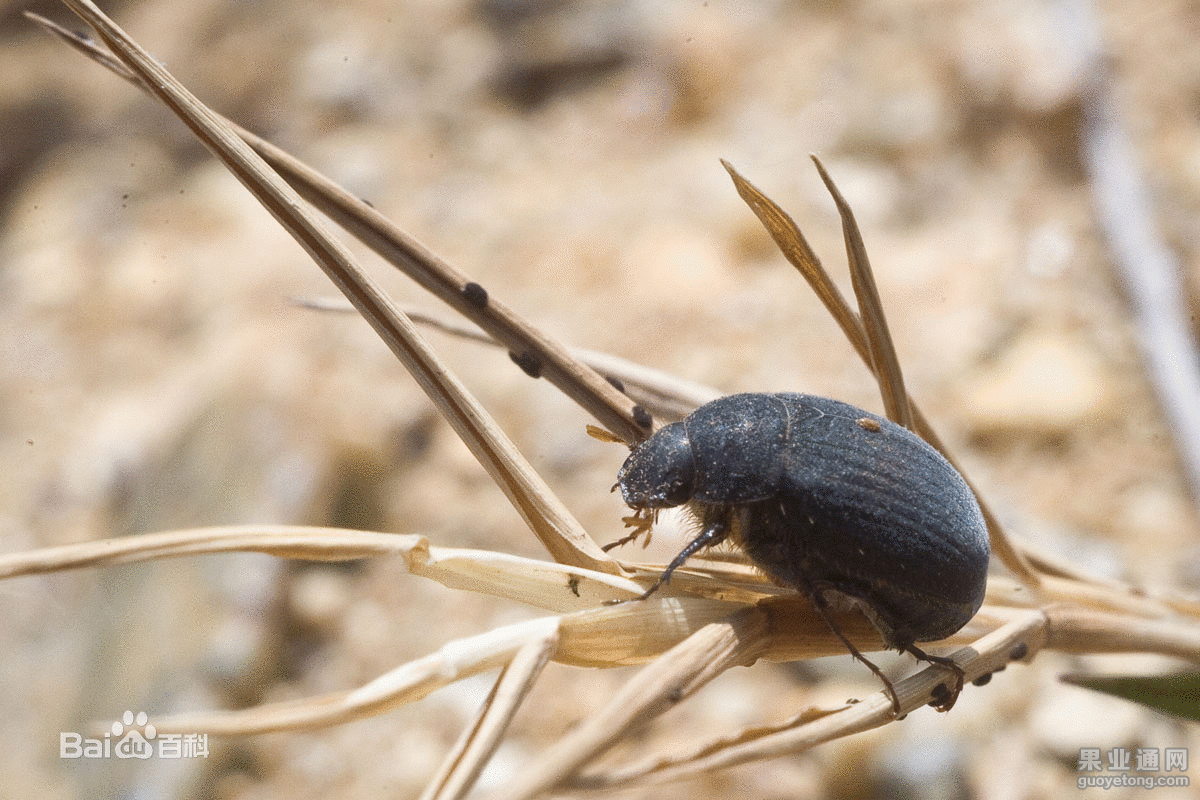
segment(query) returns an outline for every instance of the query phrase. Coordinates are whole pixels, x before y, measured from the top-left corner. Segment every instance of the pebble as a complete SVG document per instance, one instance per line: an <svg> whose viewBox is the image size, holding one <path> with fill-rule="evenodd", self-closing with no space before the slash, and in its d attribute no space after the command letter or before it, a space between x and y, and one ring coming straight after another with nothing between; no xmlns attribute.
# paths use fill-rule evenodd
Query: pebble
<svg viewBox="0 0 1200 800"><path fill-rule="evenodd" d="M968 420L978 434L1019 433L1048 436L1065 435L1082 426L1093 425L1116 414L1117 404L1111 376L1102 362L1085 344L1067 333L1043 330L1033 330L1021 334L994 360L983 366L964 380L961 393Z"/></svg>

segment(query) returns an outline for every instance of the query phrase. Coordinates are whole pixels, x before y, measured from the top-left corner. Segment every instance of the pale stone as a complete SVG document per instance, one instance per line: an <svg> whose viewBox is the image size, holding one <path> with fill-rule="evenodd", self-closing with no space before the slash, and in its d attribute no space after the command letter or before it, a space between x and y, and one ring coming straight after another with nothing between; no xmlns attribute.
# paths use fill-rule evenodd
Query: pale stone
<svg viewBox="0 0 1200 800"><path fill-rule="evenodd" d="M961 392L964 407L973 425L982 433L1012 431L1061 436L1080 426L1093 424L1112 415L1116 405L1110 375L1097 356L1069 335L1050 331L1032 331L1022 335L995 360L964 381Z"/></svg>

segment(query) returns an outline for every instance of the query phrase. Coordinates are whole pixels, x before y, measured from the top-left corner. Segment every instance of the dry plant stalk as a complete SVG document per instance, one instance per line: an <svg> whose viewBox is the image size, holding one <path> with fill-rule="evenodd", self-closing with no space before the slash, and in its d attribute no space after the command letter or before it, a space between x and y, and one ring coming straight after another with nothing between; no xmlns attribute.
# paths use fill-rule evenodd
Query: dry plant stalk
<svg viewBox="0 0 1200 800"><path fill-rule="evenodd" d="M616 697L522 771L497 797L518 800L558 789L603 790L675 778L803 750L894 721L891 699L882 690L857 703L803 710L779 723L716 736L687 752L662 753L600 772L588 768L631 728L669 710L733 665L802 659L845 652L807 600L781 591L743 564L689 563L661 593L642 603L612 603L638 596L659 569L615 560L602 552L420 336L412 322L381 293L310 209L310 201L513 351L533 358L551 379L616 435L632 445L649 433L645 412L564 347L551 341L365 204L299 161L215 115L88 0L65 0L112 52L30 14L73 46L155 96L179 116L300 242L392 348L512 501L555 560L549 563L494 552L434 547L423 537L312 528L245 526L171 532L17 553L0 558L0 578L235 550L310 560L344 560L399 555L412 573L463 590L486 593L546 609L551 615L458 640L349 691L233 712L197 713L153 720L159 730L238 735L340 724L418 700L441 686L496 667L502 671L490 696L423 796L453 799L467 795L547 661L598 667L647 664ZM1043 569L987 515L995 554L1018 580L991 577L984 609L947 642L969 681L1048 648L1071 652L1155 652L1200 662L1200 601L1174 594L1148 595L1123 585L1069 576ZM889 414L946 452L906 392L853 214L818 160L818 168L840 211L861 317L846 304L790 216L727 165L735 186L787 257L803 274L879 381ZM896 684L903 715L930 703L945 673L931 666ZM864 652L881 649L880 636L860 614L834 612L842 632ZM640 372L645 388L680 410L694 405L697 397Z"/></svg>

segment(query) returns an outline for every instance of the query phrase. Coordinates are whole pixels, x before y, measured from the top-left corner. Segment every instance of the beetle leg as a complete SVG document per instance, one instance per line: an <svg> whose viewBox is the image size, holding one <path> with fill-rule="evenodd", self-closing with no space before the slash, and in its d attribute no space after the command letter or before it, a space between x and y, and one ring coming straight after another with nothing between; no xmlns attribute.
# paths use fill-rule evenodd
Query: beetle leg
<svg viewBox="0 0 1200 800"><path fill-rule="evenodd" d="M828 627L849 651L852 656L867 666L883 684L892 701L894 713L898 718L901 714L900 699L892 681L871 661L864 656L849 640L841 631L828 612L828 602L825 597L824 592L826 587L813 587L810 592L814 606Z"/></svg>
<svg viewBox="0 0 1200 800"><path fill-rule="evenodd" d="M641 535L644 529L639 529L631 533L624 536L619 539L601 546L601 549L604 553L617 548L634 541Z"/></svg>
<svg viewBox="0 0 1200 800"><path fill-rule="evenodd" d="M668 582L673 571L684 564L687 559L702 549L718 544L726 539L730 531L730 525L727 516L723 515L707 524L703 531L684 548L669 564L657 580L639 599L647 599Z"/></svg>
<svg viewBox="0 0 1200 800"><path fill-rule="evenodd" d="M601 549L606 552L634 541L640 536L646 535L644 546L649 544L651 529L657 518L657 510L646 508L638 508L633 515L623 517L622 521L626 526L634 529L631 533L615 541L602 546Z"/></svg>
<svg viewBox="0 0 1200 800"><path fill-rule="evenodd" d="M955 674L955 684L951 689L935 694L933 705L938 711L949 711L954 705L963 688L965 680L965 673L961 667L949 657L931 655L911 644L902 650L912 655L917 659L944 667Z"/></svg>

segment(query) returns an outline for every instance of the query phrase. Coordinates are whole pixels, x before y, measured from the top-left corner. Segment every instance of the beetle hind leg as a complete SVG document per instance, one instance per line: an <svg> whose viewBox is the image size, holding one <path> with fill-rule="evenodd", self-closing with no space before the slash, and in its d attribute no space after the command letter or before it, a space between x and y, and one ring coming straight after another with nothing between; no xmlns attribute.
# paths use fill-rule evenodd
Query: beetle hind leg
<svg viewBox="0 0 1200 800"><path fill-rule="evenodd" d="M879 667L861 653L857 648L841 631L839 627L828 612L828 602L825 597L823 589L814 588L810 593L814 606L828 627L849 651L852 657L866 665L884 686L892 701L893 711L896 716L900 718L902 711L899 696L892 681L881 671Z"/></svg>
<svg viewBox="0 0 1200 800"><path fill-rule="evenodd" d="M945 688L944 683L938 687L942 691L935 691L934 700L930 705L942 712L949 711L954 705L963 688L965 680L965 674L961 666L948 657L932 655L925 652L912 643L901 649L919 660L943 667L952 672L955 676L953 688Z"/></svg>

